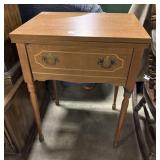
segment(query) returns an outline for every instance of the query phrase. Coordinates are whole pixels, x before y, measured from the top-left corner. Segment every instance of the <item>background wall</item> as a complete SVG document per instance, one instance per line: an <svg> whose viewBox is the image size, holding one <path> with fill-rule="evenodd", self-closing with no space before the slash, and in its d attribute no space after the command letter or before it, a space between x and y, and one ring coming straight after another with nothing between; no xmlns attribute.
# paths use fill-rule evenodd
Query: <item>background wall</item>
<svg viewBox="0 0 160 160"><path fill-rule="evenodd" d="M131 4L102 4L101 6L104 12L111 12L112 14L112 12L116 13L120 12L121 13L127 13L129 10L131 6Z"/></svg>

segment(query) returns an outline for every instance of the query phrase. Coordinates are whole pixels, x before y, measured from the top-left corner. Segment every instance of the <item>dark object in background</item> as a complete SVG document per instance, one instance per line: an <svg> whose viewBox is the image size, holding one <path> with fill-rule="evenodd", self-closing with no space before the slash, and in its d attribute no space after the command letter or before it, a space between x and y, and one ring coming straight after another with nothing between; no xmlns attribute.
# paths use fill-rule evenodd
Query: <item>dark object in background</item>
<svg viewBox="0 0 160 160"><path fill-rule="evenodd" d="M54 12L103 12L103 10L102 10L100 5L94 4L20 4L19 7L21 15L22 21L22 22L26 22L27 21L38 14L39 13L43 11Z"/></svg>
<svg viewBox="0 0 160 160"><path fill-rule="evenodd" d="M136 82L137 89L137 93L140 94L144 93L143 92L143 83L145 82Z"/></svg>

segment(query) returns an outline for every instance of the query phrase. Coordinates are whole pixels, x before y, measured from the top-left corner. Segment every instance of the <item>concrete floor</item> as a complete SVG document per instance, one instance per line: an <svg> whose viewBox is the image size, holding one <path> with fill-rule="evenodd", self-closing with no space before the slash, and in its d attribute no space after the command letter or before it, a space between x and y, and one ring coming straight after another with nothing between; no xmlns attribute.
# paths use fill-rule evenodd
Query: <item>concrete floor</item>
<svg viewBox="0 0 160 160"><path fill-rule="evenodd" d="M138 144L135 133L132 115L132 104L130 100L130 102L125 124L122 133L120 145L117 149L113 148L113 142L115 130L117 123L119 112L120 107L123 96L123 88L120 88L118 95L117 104L117 110L112 112L113 91L113 87L110 85L101 84L96 87L94 91L85 91L79 86L74 86L63 88L65 89L60 88L60 107L57 107L54 102L50 103L46 114L44 118L42 127L45 138L45 142L40 144L37 137L35 142L33 146L28 160L141 160L141 157Z"/></svg>

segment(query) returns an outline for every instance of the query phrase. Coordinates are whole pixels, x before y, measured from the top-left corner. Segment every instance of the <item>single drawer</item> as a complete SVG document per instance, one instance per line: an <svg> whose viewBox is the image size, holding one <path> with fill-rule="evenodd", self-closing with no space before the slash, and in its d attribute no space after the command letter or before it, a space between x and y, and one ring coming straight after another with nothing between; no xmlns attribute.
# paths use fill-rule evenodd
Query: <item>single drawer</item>
<svg viewBox="0 0 160 160"><path fill-rule="evenodd" d="M102 78L104 77L112 79L121 79L126 80L127 76L132 55L132 48L121 48L99 47L95 49L93 46L87 47L80 47L82 48L75 46L70 47L68 46L62 46L40 45L35 45L29 44L31 45L27 45L27 49L30 63L34 79L38 79L36 75L52 75L56 77L57 75L76 76L80 76L84 78L90 77L100 77ZM61 80L61 78L57 79ZM90 82L92 79L90 78Z"/></svg>

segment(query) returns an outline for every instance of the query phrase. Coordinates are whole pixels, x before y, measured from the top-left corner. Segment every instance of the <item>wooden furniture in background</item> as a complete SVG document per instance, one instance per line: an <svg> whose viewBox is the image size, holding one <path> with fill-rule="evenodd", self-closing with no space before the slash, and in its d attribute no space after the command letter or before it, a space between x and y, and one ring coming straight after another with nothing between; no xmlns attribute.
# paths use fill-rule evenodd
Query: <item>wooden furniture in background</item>
<svg viewBox="0 0 160 160"><path fill-rule="evenodd" d="M145 81L144 82L143 91L143 95L139 102L137 104L137 98L135 93L133 96L133 109L134 107L133 113L135 125L136 132L138 141L142 155L145 160L155 160L156 158L156 25L155 27L156 21L156 16L155 5L152 5L151 14L152 12L150 22L152 27L150 32L151 34L152 41L148 58L148 66L146 66L148 70L147 77ZM142 110L144 110L144 114L142 114Z"/></svg>
<svg viewBox="0 0 160 160"><path fill-rule="evenodd" d="M122 104L115 136L114 146L117 146L119 142L121 130L123 126L128 106L130 96L133 90L134 86L139 70L142 56L144 48L149 46L150 41L150 37L139 23L135 16L131 14L120 14L98 13L60 13L43 12L38 15L11 33L10 34L12 42L16 43L22 68L24 79L27 84L28 90L30 92L30 96L39 134L40 141L43 141L43 137L38 107L38 103L34 85L35 80L43 81L48 80L61 80L74 82L103 83L110 83L116 85L120 85L124 86L124 97Z"/></svg>
<svg viewBox="0 0 160 160"><path fill-rule="evenodd" d="M9 38L9 33L18 27L22 24L20 15L18 5L10 4L5 4L4 7L4 80L5 88L10 87L11 87L15 84L16 80L20 77L22 73L21 72L20 64L19 62L17 50L15 44L11 44L11 40Z"/></svg>
<svg viewBox="0 0 160 160"><path fill-rule="evenodd" d="M151 13L151 23L152 21L151 25L152 29L156 29L156 4L152 4Z"/></svg>
<svg viewBox="0 0 160 160"><path fill-rule="evenodd" d="M156 102L154 99L154 89L150 89L149 86L149 81L146 80L144 83L143 94L143 96L136 106L134 106L134 109L133 114L135 126L137 137L142 155L145 160L155 160L156 158ZM140 114L138 113L143 111L141 110L144 110L144 115Z"/></svg>
<svg viewBox="0 0 160 160"><path fill-rule="evenodd" d="M4 67L5 65L4 72L4 95L5 93L4 100L4 152L6 160L11 159L19 160L20 159L24 160L27 155L27 153L31 147L35 136L37 132L36 131L34 123L34 118L30 103L29 96L26 85L23 80L22 74L17 51L15 44L11 44L9 37L9 32L10 32L22 24L21 19L19 12L18 5L10 4L5 4L4 7ZM40 113L43 115L47 105L49 101L49 97L46 91L45 84L44 82L37 82L36 85L38 92L37 96L40 103Z"/></svg>
<svg viewBox="0 0 160 160"><path fill-rule="evenodd" d="M18 158L24 160L28 155L28 153L33 143L36 133L36 128L34 124L34 117L26 85L23 80L22 75L16 82L10 90L6 93L4 101L4 114L5 134L4 138L5 144L5 159L10 158L15 159L17 160ZM46 91L46 87L44 83L45 82L38 82L36 83L37 95L40 106L41 118L44 114L46 110L49 100L49 96Z"/></svg>

